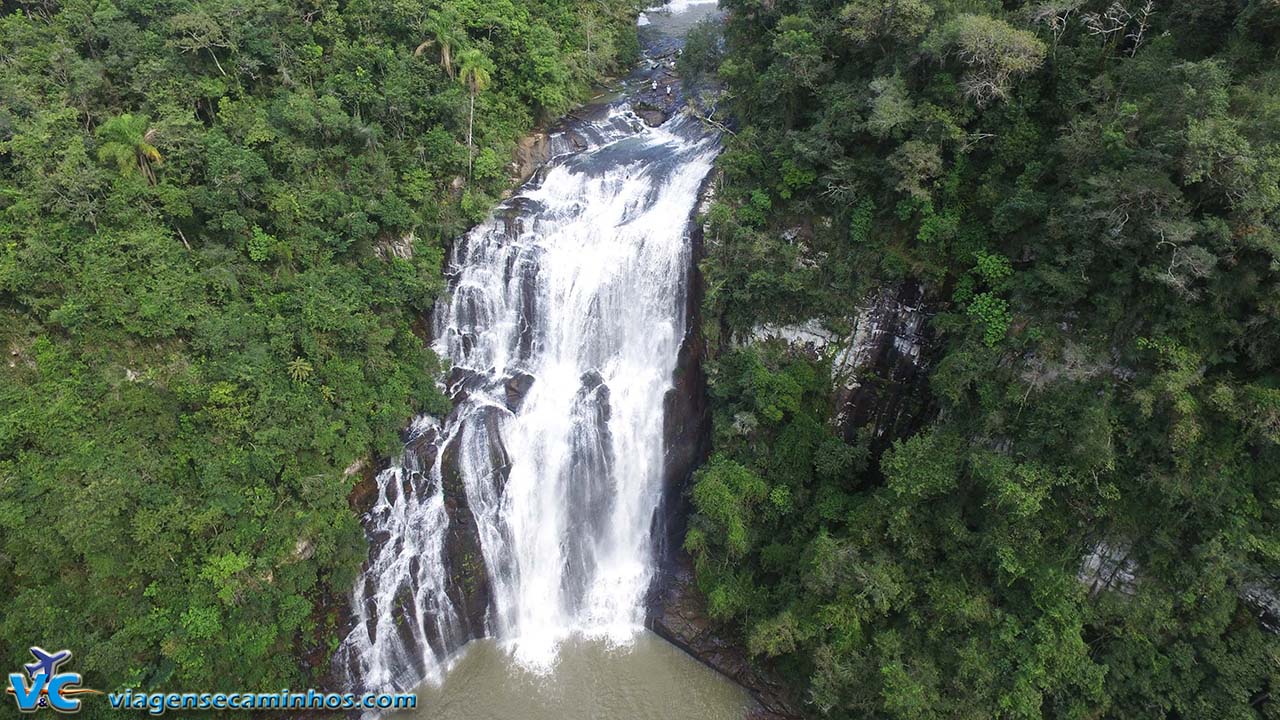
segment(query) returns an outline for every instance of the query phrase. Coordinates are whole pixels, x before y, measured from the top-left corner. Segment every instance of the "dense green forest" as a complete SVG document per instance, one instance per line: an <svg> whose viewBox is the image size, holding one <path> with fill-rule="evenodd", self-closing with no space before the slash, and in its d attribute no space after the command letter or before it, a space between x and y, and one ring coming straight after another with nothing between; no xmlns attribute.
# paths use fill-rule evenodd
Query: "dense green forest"
<svg viewBox="0 0 1280 720"><path fill-rule="evenodd" d="M317 683L338 640L333 605L345 598L367 550L346 496L359 478L342 472L355 461L398 447L398 433L415 411L439 409L445 401L434 385L437 365L413 326L441 288L442 241L482 216L509 182L511 151L522 132L584 99L592 81L626 67L636 54L635 2L551 0L350 0L6 0L0 4L0 471L0 652L7 673L30 661L26 647L71 648L90 688L275 689Z"/></svg>
<svg viewBox="0 0 1280 720"><path fill-rule="evenodd" d="M715 449L694 487L687 544L712 613L793 684L806 712L836 718L1280 718L1280 638L1259 623L1258 593L1280 594L1280 9L1275 0L722 0L726 21L697 29L679 65L724 87L717 106L734 117L706 232L705 298ZM520 135L585 98L593 81L623 69L636 55L634 0L171 0L0 0L0 658L16 670L31 645L72 649L90 688L272 689L320 683L338 636L338 609L367 550L348 500L359 460L392 451L409 416L446 407L419 323L441 289L442 244L484 215L510 183L512 152ZM868 436L851 443L834 420L832 367L778 343L745 343L755 325L817 319L844 333L871 292L908 283L925 287L932 335L920 428L883 449ZM1132 572L1106 588L1081 576L1086 559L1103 553Z"/></svg>
<svg viewBox="0 0 1280 720"><path fill-rule="evenodd" d="M693 497L697 511L686 540L712 611L791 681L809 712L839 718L1277 718L1280 710L1280 638L1261 627L1251 596L1280 584L1280 60L1280 5L1273 0L1007 0L724 0L726 26L700 28L683 60L686 72L716 75L725 86L721 104L739 123L720 162L721 191L708 216L705 313L713 349L714 456L698 477ZM923 283L931 308L927 415L921 428L880 453L869 442L845 443L833 425L830 368L773 343L741 344L756 323L818 319L846 332L867 293L906 282ZM1100 589L1080 579L1085 558L1098 551L1122 558L1133 575Z"/></svg>

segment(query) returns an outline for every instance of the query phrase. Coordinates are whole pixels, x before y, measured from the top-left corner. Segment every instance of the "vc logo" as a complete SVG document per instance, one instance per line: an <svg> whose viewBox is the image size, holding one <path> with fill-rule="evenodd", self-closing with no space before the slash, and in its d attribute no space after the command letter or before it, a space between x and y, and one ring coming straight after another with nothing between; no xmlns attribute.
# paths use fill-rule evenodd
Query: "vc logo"
<svg viewBox="0 0 1280 720"><path fill-rule="evenodd" d="M37 661L23 666L30 679L24 678L22 673L10 673L7 693L14 695L20 712L32 712L47 707L65 713L74 713L80 710L81 701L72 697L81 694L99 692L95 690L79 688L82 679L80 674L72 672L58 672L58 668L72 657L69 650L50 653L39 647L31 647L30 651Z"/></svg>

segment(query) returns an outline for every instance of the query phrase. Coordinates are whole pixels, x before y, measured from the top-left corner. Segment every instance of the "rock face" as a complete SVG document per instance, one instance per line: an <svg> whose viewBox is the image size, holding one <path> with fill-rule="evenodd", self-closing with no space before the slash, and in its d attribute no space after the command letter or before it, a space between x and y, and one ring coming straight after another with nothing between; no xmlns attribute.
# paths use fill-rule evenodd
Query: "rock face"
<svg viewBox="0 0 1280 720"><path fill-rule="evenodd" d="M534 380L533 376L526 373L517 373L505 382L504 392L507 408L513 413L517 413L523 402L524 398L533 384Z"/></svg>
<svg viewBox="0 0 1280 720"><path fill-rule="evenodd" d="M832 363L833 415L838 426L849 441L869 427L872 452L880 452L895 439L909 435L928 418L929 409L924 388L931 336L927 323L929 315L924 289L912 282L895 287L883 288L868 296L848 321L853 331L846 335L833 331L816 318L788 325L764 324L756 326L743 342L747 344L774 341L785 342L793 352L815 359L829 357Z"/></svg>
<svg viewBox="0 0 1280 720"><path fill-rule="evenodd" d="M1091 596L1107 591L1114 591L1132 595L1136 594L1138 569L1136 562L1131 556L1132 549L1128 541L1098 541L1091 551L1083 560L1076 579L1087 588Z"/></svg>
<svg viewBox="0 0 1280 720"><path fill-rule="evenodd" d="M928 419L927 393L923 391L927 376L927 351L932 337L928 329L925 290L917 284L907 283L895 288L886 288L874 293L859 309L854 321L853 335L834 357L832 372L837 385L834 405L836 421L849 441L864 428L870 428L872 453L885 449L893 440L910 434Z"/></svg>
<svg viewBox="0 0 1280 720"><path fill-rule="evenodd" d="M1128 596L1135 596L1142 581L1141 569L1133 556L1133 546L1129 541L1112 539L1097 541L1083 560L1076 579L1089 590L1090 597L1106 592L1117 593ZM1255 614L1260 627L1271 633L1280 634L1280 576L1261 574L1240 583L1236 590L1238 596Z"/></svg>
<svg viewBox="0 0 1280 720"><path fill-rule="evenodd" d="M647 624L655 633L747 689L758 703L749 716L754 719L800 718L797 703L791 698L788 688L772 673L753 664L741 644L728 639L707 616L705 599L697 589L691 559L682 553L674 565L657 607Z"/></svg>
<svg viewBox="0 0 1280 720"><path fill-rule="evenodd" d="M1270 632L1280 634L1280 577L1270 577L1264 579L1246 583L1242 589L1241 595L1257 612L1260 625Z"/></svg>
<svg viewBox="0 0 1280 720"><path fill-rule="evenodd" d="M666 122L669 116L665 111L658 107L645 104L639 104L634 108L635 114L639 117L650 127L656 127Z"/></svg>
<svg viewBox="0 0 1280 720"><path fill-rule="evenodd" d="M444 540L443 561L448 571L447 594L460 615L466 638L471 639L485 636L492 599L492 592L475 517L470 507L459 462L460 447L464 432L457 432L443 448L440 465L445 509L450 521ZM465 423L480 423L483 427L482 431L488 438L488 466L494 469L496 485L503 486L509 473L510 461L499 434L500 410L491 407L466 419Z"/></svg>
<svg viewBox="0 0 1280 720"><path fill-rule="evenodd" d="M550 152L550 146L548 134L543 131L537 131L524 137L517 143L510 168L513 172L512 185L517 186L527 181L548 159Z"/></svg>
<svg viewBox="0 0 1280 720"><path fill-rule="evenodd" d="M344 476L352 476L359 475L360 478L352 488L348 496L348 503L354 514L358 517L362 517L371 510L377 499L378 489L376 478L377 473L374 464L366 460L362 460L348 468L348 472L344 472Z"/></svg>
<svg viewBox="0 0 1280 720"><path fill-rule="evenodd" d="M383 260L399 259L408 260L414 256L414 250L415 234L411 232L397 238L393 237L388 237L381 240L376 244L374 250L378 257Z"/></svg>
<svg viewBox="0 0 1280 720"><path fill-rule="evenodd" d="M655 589L660 591L666 581L670 563L675 560L674 552L682 546L688 511L687 491L693 474L709 455L711 422L705 374L703 368L706 347L701 328L700 309L703 297L702 278L697 266L703 255L703 228L695 222L690 222L691 263L687 269L686 334L680 347L672 387L664 399L664 460L662 505L655 519L658 526L653 534L658 540L658 557L662 559ZM710 176L703 184L695 217L705 204L712 180Z"/></svg>
<svg viewBox="0 0 1280 720"><path fill-rule="evenodd" d="M927 393L923 392L928 366L929 332L927 302L923 288L912 282L882 289L867 297L849 320L853 331L846 335L833 331L816 318L801 323L756 325L742 342L748 343L776 341L785 342L792 352L817 359L830 356L833 388L833 413L842 433L852 442L860 432L870 432L872 452L883 451L894 439L907 436L928 418Z"/></svg>
<svg viewBox="0 0 1280 720"><path fill-rule="evenodd" d="M772 674L753 665L744 648L716 626L707 615L705 599L697 588L690 557L681 549L689 510L688 492L693 474L709 454L711 421L703 362L707 348L701 330L702 278L696 267L703 255L703 227L692 222L690 236L693 260L689 269L689 293L686 299L687 333L679 352L672 390L666 395L664 409L664 495L662 508L655 519L661 565L651 596L645 625L663 638L747 689L757 702L751 718L799 718L796 706L787 696L785 687ZM708 205L715 176L707 179L700 193L699 213Z"/></svg>

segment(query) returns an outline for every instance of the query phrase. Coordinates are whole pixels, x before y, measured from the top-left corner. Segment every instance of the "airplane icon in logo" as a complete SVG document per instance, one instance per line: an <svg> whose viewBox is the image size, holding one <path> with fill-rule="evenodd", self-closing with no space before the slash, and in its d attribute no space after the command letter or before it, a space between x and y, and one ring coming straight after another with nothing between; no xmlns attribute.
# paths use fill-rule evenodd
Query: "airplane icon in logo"
<svg viewBox="0 0 1280 720"><path fill-rule="evenodd" d="M72 657L70 649L51 652L33 645L29 650L37 662L23 665L29 680L19 672L8 673L8 687L4 689L5 694L12 696L20 713L34 712L42 708L49 708L64 713L74 713L80 710L81 701L74 696L85 694L101 694L101 691L80 687L82 676L75 672L58 672L60 668Z"/></svg>
<svg viewBox="0 0 1280 720"><path fill-rule="evenodd" d="M36 663L26 664L22 666L33 680L42 673L48 677L52 677L56 674L57 668L71 657L71 653L68 649L54 653L50 653L39 647L31 647L30 651L37 661Z"/></svg>

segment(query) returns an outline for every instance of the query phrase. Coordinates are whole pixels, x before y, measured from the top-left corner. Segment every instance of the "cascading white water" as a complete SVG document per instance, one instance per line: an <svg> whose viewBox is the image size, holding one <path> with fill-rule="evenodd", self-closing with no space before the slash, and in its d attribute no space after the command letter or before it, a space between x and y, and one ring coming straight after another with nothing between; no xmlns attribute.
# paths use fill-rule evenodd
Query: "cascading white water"
<svg viewBox="0 0 1280 720"><path fill-rule="evenodd" d="M695 121L681 116L649 129L623 104L552 139L553 151L561 152L518 194L454 245L446 271L451 289L434 314L435 350L454 364L448 387L456 408L443 422L420 418L400 463L378 476L379 497L365 522L375 549L354 594L355 625L336 658L354 687L406 689L425 679L438 680L452 651L481 633L496 636L525 668L544 669L554 664L558 643L573 633L625 643L643 622L643 600L655 572L654 520L662 496L664 407L684 333L690 250L687 225L700 187L718 149L717 139ZM482 589L467 573L484 575Z"/></svg>

